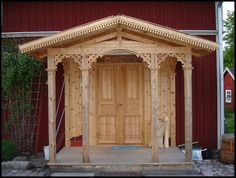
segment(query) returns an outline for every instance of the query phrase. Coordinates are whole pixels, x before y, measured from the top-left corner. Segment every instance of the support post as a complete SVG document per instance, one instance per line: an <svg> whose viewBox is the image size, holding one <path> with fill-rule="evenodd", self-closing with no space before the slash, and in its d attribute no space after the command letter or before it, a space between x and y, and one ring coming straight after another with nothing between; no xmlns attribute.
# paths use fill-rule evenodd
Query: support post
<svg viewBox="0 0 236 178"><path fill-rule="evenodd" d="M158 147L158 134L157 136L158 128L158 104L157 100L158 94L158 75L157 62L157 58L156 54L152 54L151 65L150 69L151 71L151 88L152 112L152 161L155 162L159 162Z"/></svg>
<svg viewBox="0 0 236 178"><path fill-rule="evenodd" d="M192 58L191 53L187 53L185 56L186 60L184 68L183 67L184 73L184 88L185 106L185 161L192 161L192 63Z"/></svg>
<svg viewBox="0 0 236 178"><path fill-rule="evenodd" d="M52 55L48 52L47 65L48 65L47 69L48 75L48 120L49 138L49 162L51 163L55 163L56 161L56 117L55 119L56 111L56 82L55 78L56 74L56 67L54 63L54 56Z"/></svg>
<svg viewBox="0 0 236 178"><path fill-rule="evenodd" d="M81 65L82 77L82 111L83 129L82 128L83 135L83 163L89 163L89 91L89 71L88 58L87 60L84 56L82 59Z"/></svg>

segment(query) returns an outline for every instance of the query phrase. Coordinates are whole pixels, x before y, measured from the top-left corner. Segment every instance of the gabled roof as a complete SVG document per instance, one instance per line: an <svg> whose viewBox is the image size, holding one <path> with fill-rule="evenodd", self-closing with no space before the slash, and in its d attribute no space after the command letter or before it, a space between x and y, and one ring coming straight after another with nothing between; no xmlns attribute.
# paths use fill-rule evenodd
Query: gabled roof
<svg viewBox="0 0 236 178"><path fill-rule="evenodd" d="M107 32L114 30L113 32L115 32L119 26L120 27L135 33L142 33L143 36L149 38L151 37L154 41L156 40L160 40L174 46L184 46L191 47L196 56L201 56L209 53L215 50L218 46L218 44L214 42L198 37L192 36L167 27L131 17L123 15L117 15L115 16L111 16L69 29L52 36L42 38L26 43L19 46L20 50L24 53L30 53L36 56L42 55L43 53L46 54L46 49L50 47L68 47L73 41L79 43L81 38L85 40L90 36Z"/></svg>
<svg viewBox="0 0 236 178"><path fill-rule="evenodd" d="M228 68L226 67L223 73L224 75L226 71L229 73L233 80L234 80L234 68Z"/></svg>

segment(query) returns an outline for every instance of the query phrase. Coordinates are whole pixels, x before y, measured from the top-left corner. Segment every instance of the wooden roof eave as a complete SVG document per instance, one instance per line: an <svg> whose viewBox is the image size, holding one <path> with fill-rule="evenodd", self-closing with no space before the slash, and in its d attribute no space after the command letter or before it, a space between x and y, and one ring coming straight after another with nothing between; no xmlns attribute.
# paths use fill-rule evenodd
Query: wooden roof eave
<svg viewBox="0 0 236 178"><path fill-rule="evenodd" d="M181 45L190 47L193 49L194 55L199 56L205 55L215 50L218 48L218 44L214 42L204 39L186 34L177 31L172 29L148 22L141 20L135 19L135 18L122 15L112 16L92 22L76 27L63 31L55 35L38 39L21 45L20 44L19 49L23 52L32 54L34 56L42 58L42 56L45 56L46 49L50 47L60 47L67 46L67 44L74 40L77 40L86 36L90 36L103 31L116 27L117 25L126 27L131 30L133 30L139 33L143 33L144 35L151 36L174 43Z"/></svg>

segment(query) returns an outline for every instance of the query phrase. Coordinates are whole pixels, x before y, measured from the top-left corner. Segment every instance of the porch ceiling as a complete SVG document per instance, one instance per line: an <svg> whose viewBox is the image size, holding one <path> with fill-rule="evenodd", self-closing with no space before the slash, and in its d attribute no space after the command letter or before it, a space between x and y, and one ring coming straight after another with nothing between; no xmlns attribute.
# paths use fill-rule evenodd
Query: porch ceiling
<svg viewBox="0 0 236 178"><path fill-rule="evenodd" d="M218 48L218 44L214 42L198 37L179 32L177 30L156 24L151 23L146 21L123 15L117 15L115 16L111 16L66 30L54 35L47 37L42 38L20 45L19 48L23 53L28 53L36 57L41 58L45 57L47 54L47 48L64 48L76 46L81 46L100 42L108 40L116 39L118 40L119 38L138 41L145 43L151 43L156 44L159 46L188 47L192 48L193 55L198 56L202 56L210 53Z"/></svg>

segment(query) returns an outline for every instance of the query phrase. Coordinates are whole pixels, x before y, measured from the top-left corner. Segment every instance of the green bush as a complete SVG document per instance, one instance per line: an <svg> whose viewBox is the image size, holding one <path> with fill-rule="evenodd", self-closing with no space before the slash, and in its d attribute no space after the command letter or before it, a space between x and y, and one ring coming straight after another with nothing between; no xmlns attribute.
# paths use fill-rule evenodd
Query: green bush
<svg viewBox="0 0 236 178"><path fill-rule="evenodd" d="M233 110L229 108L225 108L225 133L234 133L234 129L235 117L234 110Z"/></svg>
<svg viewBox="0 0 236 178"><path fill-rule="evenodd" d="M11 160L18 155L18 150L16 145L10 141L9 140L6 140L2 141L1 145L2 151L2 161L7 161Z"/></svg>

